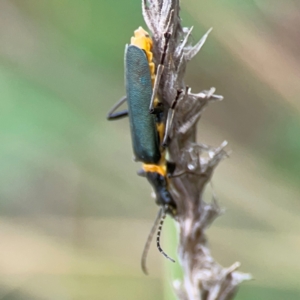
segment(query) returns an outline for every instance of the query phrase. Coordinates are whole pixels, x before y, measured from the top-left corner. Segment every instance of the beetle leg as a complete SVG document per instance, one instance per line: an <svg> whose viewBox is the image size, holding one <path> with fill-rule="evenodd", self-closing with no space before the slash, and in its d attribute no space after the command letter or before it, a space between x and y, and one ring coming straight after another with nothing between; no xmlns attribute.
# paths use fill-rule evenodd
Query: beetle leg
<svg viewBox="0 0 300 300"><path fill-rule="evenodd" d="M137 175L142 177L146 177L146 172L142 169L141 169L137 171Z"/></svg>
<svg viewBox="0 0 300 300"><path fill-rule="evenodd" d="M107 116L107 120L115 120L128 116L128 110L118 111L120 112L114 112L127 100L126 96L124 96L114 105L108 113Z"/></svg>

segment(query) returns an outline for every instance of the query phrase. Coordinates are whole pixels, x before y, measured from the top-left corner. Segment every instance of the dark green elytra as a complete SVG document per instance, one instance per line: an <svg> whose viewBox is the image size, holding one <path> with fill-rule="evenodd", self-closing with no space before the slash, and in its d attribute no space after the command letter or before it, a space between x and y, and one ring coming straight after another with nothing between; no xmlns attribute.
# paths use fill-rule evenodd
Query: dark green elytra
<svg viewBox="0 0 300 300"><path fill-rule="evenodd" d="M125 79L128 109L133 151L137 161L140 161L146 164L154 164L158 163L161 157L158 132L157 132L155 120L155 116L149 113L149 109L152 93L152 83L148 60L143 50L133 45L128 45L125 49Z"/></svg>

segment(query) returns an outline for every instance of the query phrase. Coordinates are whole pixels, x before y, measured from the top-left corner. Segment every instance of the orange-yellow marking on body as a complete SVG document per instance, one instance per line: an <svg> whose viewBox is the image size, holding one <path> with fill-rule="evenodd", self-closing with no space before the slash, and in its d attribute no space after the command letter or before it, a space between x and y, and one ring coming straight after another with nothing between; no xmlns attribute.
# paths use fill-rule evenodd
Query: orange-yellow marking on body
<svg viewBox="0 0 300 300"><path fill-rule="evenodd" d="M156 126L159 136L160 142L160 144L163 140L165 132L165 124L163 123L157 123Z"/></svg>
<svg viewBox="0 0 300 300"><path fill-rule="evenodd" d="M147 31L146 31L141 27L138 28L138 29L134 31L134 35L131 39L131 45L134 45L145 51L149 64L150 74L151 74L152 86L154 85L155 77L155 66L153 61L153 57L152 48L153 44L152 40Z"/></svg>
<svg viewBox="0 0 300 300"><path fill-rule="evenodd" d="M154 172L159 174L165 177L166 177L166 168L167 167L158 165L150 164L143 164L143 170L146 172Z"/></svg>

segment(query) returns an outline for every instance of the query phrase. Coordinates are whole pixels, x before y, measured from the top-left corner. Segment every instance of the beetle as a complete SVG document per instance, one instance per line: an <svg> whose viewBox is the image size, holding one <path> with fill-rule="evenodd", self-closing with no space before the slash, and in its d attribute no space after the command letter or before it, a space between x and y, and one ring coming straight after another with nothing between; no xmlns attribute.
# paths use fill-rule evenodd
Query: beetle
<svg viewBox="0 0 300 300"><path fill-rule="evenodd" d="M156 203L161 206L158 216L151 231L144 250L142 258L142 270L146 273L145 261L150 241L160 219L160 223L157 235L157 246L160 252L167 258L174 262L162 249L159 242L161 229L166 213L176 217L177 205L170 193L169 184L169 174L173 174L176 164L166 161L166 145L168 130L170 123L169 117L173 114L168 112L168 120L167 120L163 106L156 95L160 78L162 73L167 45L170 35L166 33L165 37L166 41L161 61L157 69L158 75L155 74L155 65L153 59L152 47L153 43L148 33L140 26L134 33L134 37L131 38L131 44L125 46L125 76L126 96L120 99L120 101L114 105L107 115L107 120L116 120L128 116L129 118L132 144L135 160L142 162L142 168L138 175L146 177L148 181L151 185L156 195ZM127 102L128 110L116 111L125 101ZM170 109L174 112L175 105L174 103ZM178 100L179 92L174 102L175 104ZM165 124L165 123L167 123L167 130Z"/></svg>
<svg viewBox="0 0 300 300"><path fill-rule="evenodd" d="M147 32L140 26L134 33L134 37L131 38L131 44L125 46L125 74L126 96L121 99L109 112L107 116L107 120L115 120L127 116L129 117L132 144L135 160L143 163L142 169L138 174L147 178L154 190L157 197L157 204L165 207L168 213L173 216L176 215L176 204L169 192L169 185L168 174L173 172L175 168L174 164L167 161L165 157L166 151L163 141L166 139L165 134L165 119L163 106L157 97L153 96L153 87L155 84L155 66L152 60L153 56L151 51L152 47L152 40ZM122 105L127 100L128 110L116 112L117 108ZM153 109L149 109L150 105L153 97Z"/></svg>

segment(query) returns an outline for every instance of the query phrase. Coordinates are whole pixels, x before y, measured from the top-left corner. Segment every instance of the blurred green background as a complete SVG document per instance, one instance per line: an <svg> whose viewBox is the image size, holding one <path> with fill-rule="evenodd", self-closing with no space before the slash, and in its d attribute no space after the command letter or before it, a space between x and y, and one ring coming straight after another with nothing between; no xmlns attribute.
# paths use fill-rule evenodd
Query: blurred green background
<svg viewBox="0 0 300 300"><path fill-rule="evenodd" d="M179 267L165 261L152 244L148 263L151 276L145 277L140 270L140 258L143 246L157 210L148 183L135 175L140 165L132 162L132 152L127 119L110 123L106 121L106 112L124 94L123 73L123 57L124 45L129 42L134 29L143 24L140 0L115 1L95 0L1 0L0 5L0 222L0 299L10 300L61 299L175 299L170 289L170 279L179 277ZM236 299L300 299L300 185L300 83L300 4L299 0L222 0L182 0L182 20L184 26L193 26L195 43L210 27L214 28L203 49L189 66L185 81L197 92L215 86L225 100L210 106L199 124L199 141L216 146L226 139L233 152L230 158L221 163L215 174L213 182L221 206L226 208L226 214L217 220L208 232L212 252L217 261L226 267L237 261L242 262L242 271L251 273L256 280L242 284ZM176 237L172 221L168 220L163 236L165 250L174 256L176 251ZM206 200L211 200L211 189L207 188Z"/></svg>

